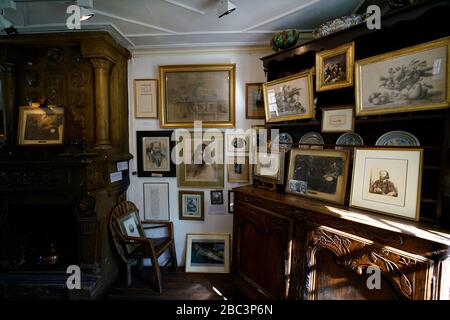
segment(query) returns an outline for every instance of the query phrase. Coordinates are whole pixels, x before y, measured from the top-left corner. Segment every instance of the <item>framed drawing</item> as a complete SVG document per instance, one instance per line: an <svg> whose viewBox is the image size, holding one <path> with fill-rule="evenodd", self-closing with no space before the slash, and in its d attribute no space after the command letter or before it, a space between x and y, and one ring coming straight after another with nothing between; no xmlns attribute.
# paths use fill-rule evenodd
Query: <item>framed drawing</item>
<svg viewBox="0 0 450 320"><path fill-rule="evenodd" d="M224 64L222 65L183 65L159 66L160 82L160 124L162 128L171 128L194 127L194 121L201 121L204 128L234 128L235 120L235 64Z"/></svg>
<svg viewBox="0 0 450 320"><path fill-rule="evenodd" d="M176 176L176 166L171 160L171 151L175 145L175 141L171 139L173 131L137 131L137 161L138 177L172 177Z"/></svg>
<svg viewBox="0 0 450 320"><path fill-rule="evenodd" d="M141 226L137 212L131 212L119 218L119 226L121 230L122 234L131 237L145 237L145 233ZM140 244L127 244L126 247L129 254Z"/></svg>
<svg viewBox="0 0 450 320"><path fill-rule="evenodd" d="M179 191L179 220L193 220L204 221L204 191Z"/></svg>
<svg viewBox="0 0 450 320"><path fill-rule="evenodd" d="M256 179L263 182L279 184L283 185L284 183L285 152L274 153L276 152L269 152L267 153L259 153L256 159L257 159L256 163L254 166L254 179Z"/></svg>
<svg viewBox="0 0 450 320"><path fill-rule="evenodd" d="M314 102L312 78L310 70L303 72L269 82L263 84L264 99L265 107L266 122L276 122L312 118L314 117Z"/></svg>
<svg viewBox="0 0 450 320"><path fill-rule="evenodd" d="M169 183L143 183L144 207L144 220L153 220L170 221L169 191Z"/></svg>
<svg viewBox="0 0 450 320"><path fill-rule="evenodd" d="M149 118L158 119L158 79L134 79L134 92L135 114L135 118Z"/></svg>
<svg viewBox="0 0 450 320"><path fill-rule="evenodd" d="M286 192L304 196L336 203L343 204L345 199L345 195L348 171L349 157L348 151L342 150L324 150L302 149L292 149L290 153L290 160L286 188Z"/></svg>
<svg viewBox="0 0 450 320"><path fill-rule="evenodd" d="M224 204L223 195L223 190L211 190L210 195L210 200L212 205L222 205Z"/></svg>
<svg viewBox="0 0 450 320"><path fill-rule="evenodd" d="M233 214L234 212L234 205L235 199L234 201L235 196L234 191L230 190L228 190L228 213Z"/></svg>
<svg viewBox="0 0 450 320"><path fill-rule="evenodd" d="M265 119L264 99L263 96L263 86L262 88L263 83L246 83L246 119Z"/></svg>
<svg viewBox="0 0 450 320"><path fill-rule="evenodd" d="M321 132L350 132L354 131L354 110L352 106L344 106L342 107L338 107L326 108L322 109L322 123Z"/></svg>
<svg viewBox="0 0 450 320"><path fill-rule="evenodd" d="M354 42L348 43L331 50L326 50L316 53L316 90L319 91L333 90L353 86L354 49Z"/></svg>
<svg viewBox="0 0 450 320"><path fill-rule="evenodd" d="M187 234L187 246L186 253L185 272L210 273L230 273L230 234Z"/></svg>
<svg viewBox="0 0 450 320"><path fill-rule="evenodd" d="M448 89L449 85L450 66L449 68L450 37L433 41L357 61L355 70L356 112L357 116L430 110L444 108L449 108L450 100Z"/></svg>
<svg viewBox="0 0 450 320"><path fill-rule="evenodd" d="M62 145L64 141L65 115L63 107L50 106L48 107L20 107L19 113L18 136L18 145Z"/></svg>
<svg viewBox="0 0 450 320"><path fill-rule="evenodd" d="M227 133L226 136L226 140L227 146L226 151L229 153L245 153L249 152L249 150L250 138L248 134L244 133Z"/></svg>
<svg viewBox="0 0 450 320"><path fill-rule="evenodd" d="M403 218L418 221L420 208L423 149L393 148L379 148L375 149L367 148L355 148L354 157L353 178L351 191L350 206L356 207Z"/></svg>
<svg viewBox="0 0 450 320"><path fill-rule="evenodd" d="M249 164L249 156L238 156L236 157L227 157L227 172L228 182L240 183L249 182L250 169Z"/></svg>

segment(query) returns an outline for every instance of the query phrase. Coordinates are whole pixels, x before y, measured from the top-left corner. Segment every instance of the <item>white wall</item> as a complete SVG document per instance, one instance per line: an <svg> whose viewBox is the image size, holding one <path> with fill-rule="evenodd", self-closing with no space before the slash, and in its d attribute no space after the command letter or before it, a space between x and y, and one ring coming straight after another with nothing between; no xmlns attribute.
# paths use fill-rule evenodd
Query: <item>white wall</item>
<svg viewBox="0 0 450 320"><path fill-rule="evenodd" d="M145 131L160 130L159 120L149 119L135 119L134 110L133 80L140 78L158 78L158 66L176 64L236 64L236 128L247 129L253 125L264 124L264 120L246 120L245 115L245 83L265 82L263 67L260 58L271 53L270 51L250 49L228 49L230 50L190 51L178 51L147 53L134 53L133 58L129 64L129 70L130 152L135 157L130 163L130 172L137 171L136 131ZM210 189L195 189L205 191L205 221L194 221L178 220L178 195L177 178L140 178L131 174L131 183L128 192L128 200L134 202L140 210L143 219L143 183L152 182L169 182L170 219L174 224L174 230L178 264L184 266L186 249L185 242L187 233L232 233L233 214L217 215L210 215L208 211L210 203ZM227 183L225 171L224 204L228 204L228 191L240 184L234 183ZM169 257L166 255L161 258L160 263Z"/></svg>

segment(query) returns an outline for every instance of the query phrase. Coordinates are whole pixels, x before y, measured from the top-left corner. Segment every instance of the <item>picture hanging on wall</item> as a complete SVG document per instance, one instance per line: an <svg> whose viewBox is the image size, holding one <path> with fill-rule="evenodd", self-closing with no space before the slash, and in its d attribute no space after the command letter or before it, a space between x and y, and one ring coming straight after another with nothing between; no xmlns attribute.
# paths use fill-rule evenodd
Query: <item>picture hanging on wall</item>
<svg viewBox="0 0 450 320"><path fill-rule="evenodd" d="M135 118L149 118L158 119L158 79L134 79L134 88Z"/></svg>
<svg viewBox="0 0 450 320"><path fill-rule="evenodd" d="M64 141L65 115L64 107L49 106L47 107L20 107L19 112L18 137L18 145L62 145Z"/></svg>
<svg viewBox="0 0 450 320"><path fill-rule="evenodd" d="M246 119L264 119L265 117L264 103L263 90L262 83L246 83Z"/></svg>
<svg viewBox="0 0 450 320"><path fill-rule="evenodd" d="M179 191L179 220L195 220L204 221L204 191Z"/></svg>
<svg viewBox="0 0 450 320"><path fill-rule="evenodd" d="M175 145L175 142L171 140L173 131L137 131L137 161L138 177L172 177L176 176L176 167L173 161L171 161L171 152Z"/></svg>
<svg viewBox="0 0 450 320"><path fill-rule="evenodd" d="M143 183L144 209L144 220L153 220L170 221L169 189L169 183Z"/></svg>

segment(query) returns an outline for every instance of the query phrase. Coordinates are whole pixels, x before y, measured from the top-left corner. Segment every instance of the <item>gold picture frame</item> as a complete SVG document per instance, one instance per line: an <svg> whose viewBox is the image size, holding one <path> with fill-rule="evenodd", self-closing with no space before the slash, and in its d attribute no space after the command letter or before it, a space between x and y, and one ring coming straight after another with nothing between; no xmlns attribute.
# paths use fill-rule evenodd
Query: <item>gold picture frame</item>
<svg viewBox="0 0 450 320"><path fill-rule="evenodd" d="M227 181L233 183L245 183L250 181L250 173L249 156L243 156L231 156L227 158Z"/></svg>
<svg viewBox="0 0 450 320"><path fill-rule="evenodd" d="M134 79L134 104L135 118L140 119L157 119L158 117L158 79Z"/></svg>
<svg viewBox="0 0 450 320"><path fill-rule="evenodd" d="M316 53L316 91L320 92L321 91L333 90L353 86L354 49L354 42L351 42L330 50L326 50ZM343 73L343 68L346 73Z"/></svg>
<svg viewBox="0 0 450 320"><path fill-rule="evenodd" d="M322 111L321 132L329 133L344 132L353 132L355 123L355 114L353 106L334 106L336 107L323 108Z"/></svg>
<svg viewBox="0 0 450 320"><path fill-rule="evenodd" d="M191 234L186 234L186 253L185 272L190 273L230 273L231 257L231 247L230 234L221 233L211 234Z"/></svg>
<svg viewBox="0 0 450 320"><path fill-rule="evenodd" d="M159 67L160 91L160 124L161 128L190 128L194 126L194 121L202 121L203 128L234 128L235 124L235 64L207 64L203 65L168 65Z"/></svg>
<svg viewBox="0 0 450 320"><path fill-rule="evenodd" d="M450 78L450 37L443 38L356 61L355 66L355 81L356 115L362 116L395 113L421 111L448 108L450 104L449 84Z"/></svg>

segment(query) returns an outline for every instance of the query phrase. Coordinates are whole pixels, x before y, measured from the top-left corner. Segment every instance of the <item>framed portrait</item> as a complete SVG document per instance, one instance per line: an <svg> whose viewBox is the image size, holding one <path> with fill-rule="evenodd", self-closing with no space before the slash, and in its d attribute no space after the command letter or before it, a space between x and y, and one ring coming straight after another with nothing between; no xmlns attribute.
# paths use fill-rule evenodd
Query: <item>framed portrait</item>
<svg viewBox="0 0 450 320"><path fill-rule="evenodd" d="M226 150L229 153L245 153L249 152L250 138L248 134L242 133L227 133L226 136L226 141L227 145Z"/></svg>
<svg viewBox="0 0 450 320"><path fill-rule="evenodd" d="M266 123L303 119L312 118L314 117L314 99L313 92L312 75L310 70L309 70L269 82L263 84L264 99L265 107Z"/></svg>
<svg viewBox="0 0 450 320"><path fill-rule="evenodd" d="M176 166L171 160L171 152L176 142L171 140L173 131L137 131L137 161L138 177L172 177L176 176Z"/></svg>
<svg viewBox="0 0 450 320"><path fill-rule="evenodd" d="M187 234L187 246L186 253L185 272L202 273L230 273L230 234Z"/></svg>
<svg viewBox="0 0 450 320"><path fill-rule="evenodd" d="M450 37L446 38L425 43L357 61L355 66L356 116L431 110L443 108L448 108L450 104L449 90L449 67Z"/></svg>
<svg viewBox="0 0 450 320"><path fill-rule="evenodd" d="M169 183L143 183L144 209L144 220L153 220L170 221L169 189Z"/></svg>
<svg viewBox="0 0 450 320"><path fill-rule="evenodd" d="M228 190L228 213L232 214L234 213L235 193L234 191L230 190Z"/></svg>
<svg viewBox="0 0 450 320"><path fill-rule="evenodd" d="M48 107L20 107L19 113L18 136L18 145L62 145L64 141L65 116L63 107L50 106Z"/></svg>
<svg viewBox="0 0 450 320"><path fill-rule="evenodd" d="M179 220L193 220L204 221L204 191L179 191Z"/></svg>
<svg viewBox="0 0 450 320"><path fill-rule="evenodd" d="M237 156L235 157L227 157L227 172L228 182L240 183L249 182L250 171L249 160L249 156Z"/></svg>
<svg viewBox="0 0 450 320"><path fill-rule="evenodd" d="M216 133L203 133L201 141L197 141L194 137L194 133L191 133L191 147L190 164L184 161L177 165L178 186L181 188L223 188L224 184L223 139L223 135L220 131ZM179 153L181 157L185 158L184 152L187 150L183 150Z"/></svg>
<svg viewBox="0 0 450 320"><path fill-rule="evenodd" d="M322 91L338 89L353 86L354 49L354 43L352 42L330 50L326 50L316 53L316 91Z"/></svg>
<svg viewBox="0 0 450 320"><path fill-rule="evenodd" d="M222 65L181 65L159 66L160 82L160 124L162 128L173 128L194 127L194 121L201 121L204 128L230 128L234 127L235 121L235 64L224 64Z"/></svg>
<svg viewBox="0 0 450 320"><path fill-rule="evenodd" d="M422 168L423 150L419 148L415 149L401 148L379 148L375 149L367 148L356 148L354 155L353 178L351 191L350 206L399 217L411 220L418 221L419 217L421 196L421 186Z"/></svg>
<svg viewBox="0 0 450 320"><path fill-rule="evenodd" d="M134 79L134 92L135 114L135 118L141 118L158 119L158 79Z"/></svg>
<svg viewBox="0 0 450 320"><path fill-rule="evenodd" d="M263 83L246 83L246 119L265 119L264 99L263 94Z"/></svg>
<svg viewBox="0 0 450 320"><path fill-rule="evenodd" d="M326 108L322 109L322 115L321 132L354 132L354 108L351 106L343 106L341 107L336 107Z"/></svg>
<svg viewBox="0 0 450 320"><path fill-rule="evenodd" d="M134 211L120 217L119 222L119 226L123 235L131 237L145 237L145 233L139 221L138 213ZM127 244L126 246L128 253L131 253L139 244Z"/></svg>
<svg viewBox="0 0 450 320"><path fill-rule="evenodd" d="M210 200L212 205L223 205L224 203L223 194L223 190L211 190L210 195L211 200Z"/></svg>
<svg viewBox="0 0 450 320"><path fill-rule="evenodd" d="M344 150L326 150L304 149L292 149L290 152L290 158L288 174L286 185L286 192L303 196L327 201L342 204L344 203L348 171L349 157L348 151Z"/></svg>
<svg viewBox="0 0 450 320"><path fill-rule="evenodd" d="M285 152L268 152L266 153L258 153L256 160L256 164L254 164L254 174L253 172L254 179L256 179L263 182L280 184L283 185L284 183Z"/></svg>

